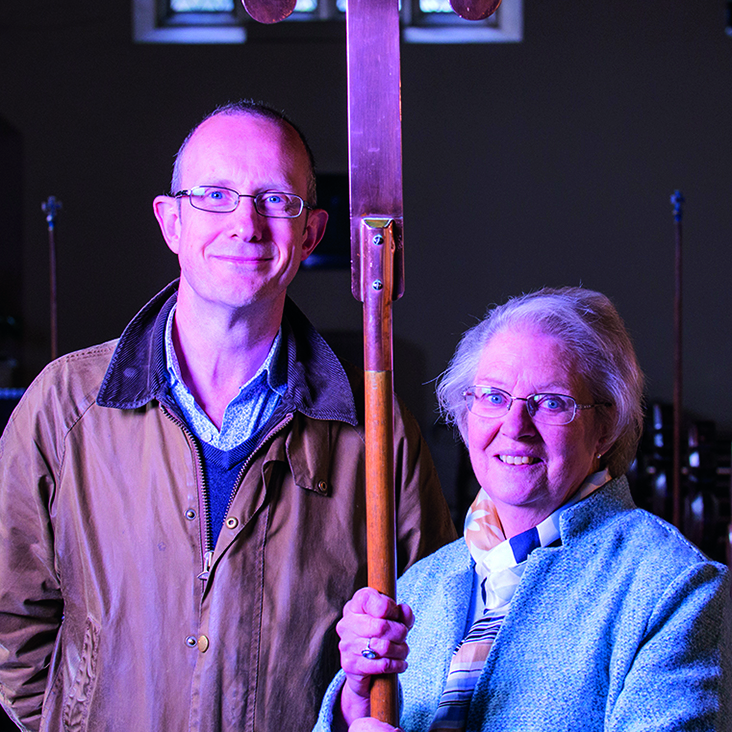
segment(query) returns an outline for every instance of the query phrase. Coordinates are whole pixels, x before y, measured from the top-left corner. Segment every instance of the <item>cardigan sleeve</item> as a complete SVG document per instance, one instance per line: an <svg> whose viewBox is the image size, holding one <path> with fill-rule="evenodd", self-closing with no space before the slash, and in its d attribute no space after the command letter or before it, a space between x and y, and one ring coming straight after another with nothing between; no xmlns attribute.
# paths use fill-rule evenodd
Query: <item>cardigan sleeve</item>
<svg viewBox="0 0 732 732"><path fill-rule="evenodd" d="M340 702L340 694L346 679L345 674L341 669L331 682L324 696L316 724L312 732L331 732L332 728L333 718L336 707Z"/></svg>
<svg viewBox="0 0 732 732"><path fill-rule="evenodd" d="M730 713L730 619L728 574L722 566L708 562L700 562L689 567L672 582L658 602L648 621L644 637L624 678L617 677L610 682L619 690L614 703L608 707L605 729L609 732L640 732L710 730L718 732L732 728Z"/></svg>

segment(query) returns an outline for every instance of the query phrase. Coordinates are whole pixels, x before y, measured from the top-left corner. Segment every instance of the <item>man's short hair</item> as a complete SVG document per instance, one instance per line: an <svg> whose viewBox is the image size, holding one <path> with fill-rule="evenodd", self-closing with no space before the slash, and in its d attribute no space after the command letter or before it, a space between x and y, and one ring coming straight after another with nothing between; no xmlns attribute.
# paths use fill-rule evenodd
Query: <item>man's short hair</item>
<svg viewBox="0 0 732 732"><path fill-rule="evenodd" d="M303 133L284 113L262 102L247 99L234 102L229 102L218 107L208 114L189 132L175 156L171 186L171 194L181 189L181 165L184 151L194 134L203 123L215 116L251 116L271 120L281 127L291 129L296 135L302 144L308 160L307 183L307 203L313 206L317 204L315 170L315 160L311 149Z"/></svg>

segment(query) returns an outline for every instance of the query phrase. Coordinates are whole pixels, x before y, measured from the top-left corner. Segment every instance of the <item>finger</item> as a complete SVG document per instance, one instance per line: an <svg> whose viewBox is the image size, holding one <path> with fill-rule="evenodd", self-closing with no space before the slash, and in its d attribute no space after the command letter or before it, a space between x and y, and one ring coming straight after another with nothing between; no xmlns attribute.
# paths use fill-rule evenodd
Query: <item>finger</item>
<svg viewBox="0 0 732 732"><path fill-rule="evenodd" d="M341 655L341 666L346 676L346 682L344 690L349 689L355 696L368 699L370 694L373 675L392 674L399 674L406 670L408 665L406 660L385 658L366 659L360 655L347 653Z"/></svg>
<svg viewBox="0 0 732 732"><path fill-rule="evenodd" d="M383 636L400 642L404 640L406 631L413 625L414 617L412 612L408 605L404 604L397 605L392 599L370 588L361 588L345 606L343 616L337 626L338 635L343 639L352 639L358 637L378 637ZM400 625L391 625L379 621L396 621Z"/></svg>
<svg viewBox="0 0 732 732"><path fill-rule="evenodd" d="M349 732L402 732L401 728L395 727L370 717L368 718L362 718L355 720L349 728Z"/></svg>
<svg viewBox="0 0 732 732"><path fill-rule="evenodd" d="M405 603L402 603L398 605L399 616L398 618L409 630L413 627L415 619L414 614L410 606Z"/></svg>
<svg viewBox="0 0 732 732"><path fill-rule="evenodd" d="M379 637L373 636L369 638L358 638L351 641L341 641L339 644L339 650L343 653L352 653L367 660L372 660L382 658L388 658L394 660L403 660L407 658L409 651L408 645L405 641L397 640L392 640L385 637Z"/></svg>
<svg viewBox="0 0 732 732"><path fill-rule="evenodd" d="M402 674L408 667L408 662L405 660L386 658L368 659L364 659L359 656L349 655L342 659L342 668L348 679L353 681L360 689L365 682L369 686L371 676L390 674Z"/></svg>
<svg viewBox="0 0 732 732"><path fill-rule="evenodd" d="M344 639L361 638L384 637L390 640L401 642L405 640L409 630L409 626L400 620L385 619L362 614L348 613L336 624L336 630L340 638Z"/></svg>
<svg viewBox="0 0 732 732"><path fill-rule="evenodd" d="M344 615L349 612L368 615L379 618L395 619L399 619L400 615L399 607L393 599L369 587L365 587L358 590L353 597L344 607Z"/></svg>
<svg viewBox="0 0 732 732"><path fill-rule="evenodd" d="M339 649L342 654L346 653L361 654L365 650L371 650L379 656L386 656L396 658L404 658L408 651L407 642L408 628L403 623L378 619L369 618L364 616L357 618L353 616L342 620L337 624L336 629L339 639Z"/></svg>
<svg viewBox="0 0 732 732"><path fill-rule="evenodd" d="M381 639L371 639L370 643L362 639L361 645L342 643L339 646L341 661L341 666L348 677L359 677L354 679L360 688L367 676L392 673L401 673L408 668L407 659L409 649L406 644L397 644ZM364 656L365 651L373 652L373 657Z"/></svg>

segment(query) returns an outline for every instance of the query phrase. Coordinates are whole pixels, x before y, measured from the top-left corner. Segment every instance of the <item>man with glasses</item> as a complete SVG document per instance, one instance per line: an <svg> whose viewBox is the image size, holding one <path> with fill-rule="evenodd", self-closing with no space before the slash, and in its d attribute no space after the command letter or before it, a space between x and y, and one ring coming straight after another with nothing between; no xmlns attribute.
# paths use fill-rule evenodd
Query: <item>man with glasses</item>
<svg viewBox="0 0 732 732"><path fill-rule="evenodd" d="M362 374L340 362L285 293L301 264L323 236L328 214L316 206L312 157L301 134L276 111L248 101L218 109L189 134L176 158L171 196L157 196L153 207L167 245L178 256L182 276L142 308L117 341L64 357L49 366L30 389L2 439L0 474L0 699L27 729L200 730L298 731L311 728L324 689L338 664L334 627L344 603L365 581L364 448ZM454 532L428 453L413 419L397 405L394 430L400 571L453 538Z"/></svg>

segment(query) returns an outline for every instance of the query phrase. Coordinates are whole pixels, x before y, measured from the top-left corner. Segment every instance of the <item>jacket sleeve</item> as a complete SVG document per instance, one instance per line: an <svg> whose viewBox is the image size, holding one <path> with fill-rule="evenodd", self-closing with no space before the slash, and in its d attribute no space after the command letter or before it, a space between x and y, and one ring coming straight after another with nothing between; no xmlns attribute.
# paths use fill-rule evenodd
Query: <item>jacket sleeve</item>
<svg viewBox="0 0 732 732"><path fill-rule="evenodd" d="M327 689L323 699L316 724L311 732L332 732L333 720L337 706L340 702L340 694L344 685L346 680L345 673L341 670L339 670Z"/></svg>
<svg viewBox="0 0 732 732"><path fill-rule="evenodd" d="M730 710L732 699L730 668L730 609L728 572L720 565L709 562L700 562L690 567L673 581L656 606L649 620L643 640L625 676L619 673L610 681L619 690L615 702L608 710L609 717L605 728L610 732L655 732L660 729L677 731L712 730L720 732L732 729Z"/></svg>
<svg viewBox="0 0 732 732"><path fill-rule="evenodd" d="M49 448L56 433L52 418L35 413L31 406L34 398L42 405L44 391L37 383L23 397L0 440L0 700L13 720L24 730L38 730L50 662L62 618L63 606L59 579L55 568L52 523L50 515L55 489L54 474L60 458L54 448Z"/></svg>
<svg viewBox="0 0 732 732"><path fill-rule="evenodd" d="M397 508L397 570L399 575L417 561L456 539L457 535L428 447L414 417L399 399L395 397L394 404L395 485Z"/></svg>

